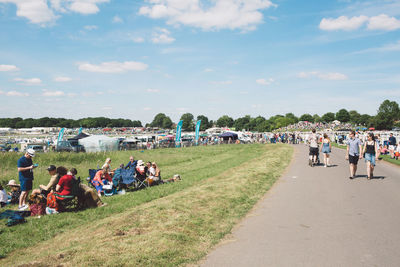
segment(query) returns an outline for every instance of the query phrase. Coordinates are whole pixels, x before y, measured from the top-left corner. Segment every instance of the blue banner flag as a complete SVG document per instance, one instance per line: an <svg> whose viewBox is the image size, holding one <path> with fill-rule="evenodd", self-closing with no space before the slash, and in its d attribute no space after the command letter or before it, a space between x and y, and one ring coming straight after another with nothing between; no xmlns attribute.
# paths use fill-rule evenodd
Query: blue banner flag
<svg viewBox="0 0 400 267"><path fill-rule="evenodd" d="M195 136L195 141L196 145L198 144L199 136L201 121L202 120L198 120L196 125Z"/></svg>
<svg viewBox="0 0 400 267"><path fill-rule="evenodd" d="M66 128L62 128L59 133L57 141L58 142L62 141L65 129Z"/></svg>
<svg viewBox="0 0 400 267"><path fill-rule="evenodd" d="M177 124L176 135L176 139L175 141L176 147L180 147L181 138L181 134L183 122L183 120L182 120Z"/></svg>
<svg viewBox="0 0 400 267"><path fill-rule="evenodd" d="M82 128L81 126L78 132L78 135L82 133Z"/></svg>

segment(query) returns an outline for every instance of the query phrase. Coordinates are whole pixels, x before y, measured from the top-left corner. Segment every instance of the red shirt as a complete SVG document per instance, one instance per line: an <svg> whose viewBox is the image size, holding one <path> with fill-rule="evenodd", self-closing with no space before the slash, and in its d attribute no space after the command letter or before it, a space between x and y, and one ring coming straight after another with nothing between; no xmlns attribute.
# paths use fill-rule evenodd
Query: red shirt
<svg viewBox="0 0 400 267"><path fill-rule="evenodd" d="M96 181L101 182L102 180L103 171L101 170L99 170L96 174L94 178L93 177L93 181ZM110 175L106 172L105 174L104 172L104 179L109 180L107 181L112 182L112 179Z"/></svg>
<svg viewBox="0 0 400 267"><path fill-rule="evenodd" d="M71 195L72 187L72 182L73 176L69 175L65 175L61 177L58 184L61 188L61 192L57 194L66 196L67 195Z"/></svg>

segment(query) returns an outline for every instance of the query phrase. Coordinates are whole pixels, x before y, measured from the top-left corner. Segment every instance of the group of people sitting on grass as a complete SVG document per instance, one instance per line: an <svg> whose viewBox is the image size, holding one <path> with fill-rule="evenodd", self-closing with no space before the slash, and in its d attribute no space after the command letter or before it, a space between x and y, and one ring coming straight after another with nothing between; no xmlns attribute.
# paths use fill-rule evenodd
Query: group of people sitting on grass
<svg viewBox="0 0 400 267"><path fill-rule="evenodd" d="M139 182L146 186L151 186L160 184L164 182L161 178L161 171L155 162L145 162L141 160L135 160L133 156L130 156L129 162L126 165L122 164L117 168L113 169L111 166L111 159L107 158L102 168L97 171L94 177L91 181L92 184L96 189L98 196L100 197L104 194L106 190L121 190L127 188L129 185L121 183L120 173L124 170L132 170L132 178L135 178L131 181ZM172 178L166 181L165 182L173 182L181 178L177 175Z"/></svg>

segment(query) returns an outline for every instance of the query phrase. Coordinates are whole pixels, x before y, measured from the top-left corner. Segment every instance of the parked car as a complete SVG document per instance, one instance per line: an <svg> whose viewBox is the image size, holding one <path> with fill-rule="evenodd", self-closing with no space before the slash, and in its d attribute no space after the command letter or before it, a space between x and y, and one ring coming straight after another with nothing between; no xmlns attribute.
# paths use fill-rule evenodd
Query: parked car
<svg viewBox="0 0 400 267"><path fill-rule="evenodd" d="M55 151L58 152L73 152L74 150L74 149L70 143L69 141L59 141L56 146L56 147Z"/></svg>
<svg viewBox="0 0 400 267"><path fill-rule="evenodd" d="M28 144L27 149L32 149L36 152L44 152L44 148L43 145L37 145L31 144L33 145L29 145Z"/></svg>

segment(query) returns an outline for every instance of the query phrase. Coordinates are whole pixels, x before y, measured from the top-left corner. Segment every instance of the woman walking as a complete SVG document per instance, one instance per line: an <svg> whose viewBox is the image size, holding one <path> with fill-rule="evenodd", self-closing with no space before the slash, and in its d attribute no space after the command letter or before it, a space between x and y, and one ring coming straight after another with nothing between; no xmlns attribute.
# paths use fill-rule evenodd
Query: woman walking
<svg viewBox="0 0 400 267"><path fill-rule="evenodd" d="M322 139L321 147L320 149L324 156L324 167L329 167L330 165L330 161L331 145L331 141L329 137L328 137L326 133L323 136L323 141Z"/></svg>
<svg viewBox="0 0 400 267"><path fill-rule="evenodd" d="M374 167L379 156L379 152L377 143L375 140L373 133L369 133L367 137L367 140L364 145L363 152L364 154L365 152L365 160L367 164L367 178L368 180L374 177L373 176Z"/></svg>

